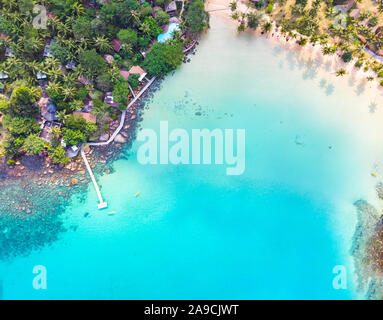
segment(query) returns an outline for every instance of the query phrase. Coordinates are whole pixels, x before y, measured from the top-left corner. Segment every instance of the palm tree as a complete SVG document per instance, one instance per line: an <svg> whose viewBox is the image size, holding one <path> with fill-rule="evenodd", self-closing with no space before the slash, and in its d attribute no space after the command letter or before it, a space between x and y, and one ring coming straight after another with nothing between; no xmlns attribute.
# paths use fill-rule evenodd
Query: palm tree
<svg viewBox="0 0 383 320"><path fill-rule="evenodd" d="M10 10L8 11L13 11L17 6L17 1L15 0L2 0L3 8Z"/></svg>
<svg viewBox="0 0 383 320"><path fill-rule="evenodd" d="M336 73L337 78L339 76L343 76L347 73L345 69L339 69Z"/></svg>
<svg viewBox="0 0 383 320"><path fill-rule="evenodd" d="M57 82L51 81L49 82L48 83L46 87L47 90L50 90L56 92L61 91L63 89Z"/></svg>
<svg viewBox="0 0 383 320"><path fill-rule="evenodd" d="M232 12L234 12L237 8L237 1L234 1L230 3L229 6Z"/></svg>
<svg viewBox="0 0 383 320"><path fill-rule="evenodd" d="M46 57L44 61L44 64L47 69L59 68L60 66L61 65L59 60L55 58L50 57Z"/></svg>
<svg viewBox="0 0 383 320"><path fill-rule="evenodd" d="M48 69L46 72L47 75L54 80L58 80L59 78L63 76L63 70L62 72L61 67L55 67Z"/></svg>
<svg viewBox="0 0 383 320"><path fill-rule="evenodd" d="M37 61L33 60L34 61L27 62L25 63L26 67L30 70L32 74L34 74L39 71L40 71L41 65Z"/></svg>
<svg viewBox="0 0 383 320"><path fill-rule="evenodd" d="M121 77L119 69L116 65L112 65L112 67L107 71L111 78L111 82L113 83L117 82L120 78Z"/></svg>
<svg viewBox="0 0 383 320"><path fill-rule="evenodd" d="M57 114L57 117L59 122L65 123L65 121L67 117L65 110L61 110L63 111L59 111Z"/></svg>
<svg viewBox="0 0 383 320"><path fill-rule="evenodd" d="M240 12L236 11L231 14L231 18L234 20L238 20L239 18L239 13Z"/></svg>
<svg viewBox="0 0 383 320"><path fill-rule="evenodd" d="M65 37L69 35L70 34L72 30L68 23L67 22L65 23L61 22L57 22L57 26L58 34L61 35Z"/></svg>
<svg viewBox="0 0 383 320"><path fill-rule="evenodd" d="M73 5L72 10L73 8L74 13L78 16L82 15L84 13L85 9L81 3L75 2Z"/></svg>
<svg viewBox="0 0 383 320"><path fill-rule="evenodd" d="M105 53L111 50L112 47L110 43L109 39L104 36L98 36L100 37L96 37L95 41L94 39L94 44L97 49L102 53Z"/></svg>
<svg viewBox="0 0 383 320"><path fill-rule="evenodd" d="M65 101L72 100L76 94L76 88L72 86L68 86L63 88L62 92L64 96L64 99Z"/></svg>
<svg viewBox="0 0 383 320"><path fill-rule="evenodd" d="M65 84L69 84L73 85L77 80L77 78L75 74L76 73L71 72L66 74L63 77L63 81Z"/></svg>
<svg viewBox="0 0 383 320"><path fill-rule="evenodd" d="M269 22L265 22L262 26L262 30L265 32L269 32L272 28L272 24Z"/></svg>

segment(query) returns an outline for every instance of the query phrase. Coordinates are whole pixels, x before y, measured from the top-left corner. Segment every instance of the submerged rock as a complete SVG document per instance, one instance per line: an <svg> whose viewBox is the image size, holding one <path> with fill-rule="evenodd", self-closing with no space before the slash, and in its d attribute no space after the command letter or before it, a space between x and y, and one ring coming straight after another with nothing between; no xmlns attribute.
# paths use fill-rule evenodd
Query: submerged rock
<svg viewBox="0 0 383 320"><path fill-rule="evenodd" d="M127 141L126 137L125 139L121 134L118 134L115 138L114 142L115 141L117 143L126 143Z"/></svg>

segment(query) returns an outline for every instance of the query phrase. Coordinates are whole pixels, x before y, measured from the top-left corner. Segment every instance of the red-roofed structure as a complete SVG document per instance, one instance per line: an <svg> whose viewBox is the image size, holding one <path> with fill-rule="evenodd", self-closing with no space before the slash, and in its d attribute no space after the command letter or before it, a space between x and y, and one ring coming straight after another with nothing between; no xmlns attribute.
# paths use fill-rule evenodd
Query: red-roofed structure
<svg viewBox="0 0 383 320"><path fill-rule="evenodd" d="M118 52L120 51L122 45L121 41L117 38L114 38L111 43L112 43L112 45L115 51Z"/></svg>

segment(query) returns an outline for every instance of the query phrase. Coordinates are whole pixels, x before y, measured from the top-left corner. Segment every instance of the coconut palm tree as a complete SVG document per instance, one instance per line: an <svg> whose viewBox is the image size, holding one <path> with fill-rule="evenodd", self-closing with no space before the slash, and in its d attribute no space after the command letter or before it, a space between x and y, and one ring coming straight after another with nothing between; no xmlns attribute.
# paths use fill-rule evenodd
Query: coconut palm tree
<svg viewBox="0 0 383 320"><path fill-rule="evenodd" d="M57 30L58 34L63 36L66 37L71 34L72 30L69 24L70 23L64 22L66 23L60 22L58 22L57 25Z"/></svg>
<svg viewBox="0 0 383 320"><path fill-rule="evenodd" d="M50 83L49 81L46 87L47 90L52 90L50 91L58 92L62 90L63 89L59 83L54 81L50 81Z"/></svg>
<svg viewBox="0 0 383 320"><path fill-rule="evenodd" d="M99 52L104 53L105 53L111 50L112 48L112 46L109 40L109 39L104 36L98 36L100 37L96 37L96 38L94 41L94 45L98 50Z"/></svg>
<svg viewBox="0 0 383 320"><path fill-rule="evenodd" d="M272 27L272 24L269 22L265 22L264 24L263 22L262 29L264 32L268 32L271 31Z"/></svg>
<svg viewBox="0 0 383 320"><path fill-rule="evenodd" d="M78 16L82 15L85 11L85 10L84 6L80 3L79 2L75 2L72 7L73 11L74 12L76 16Z"/></svg>
<svg viewBox="0 0 383 320"><path fill-rule="evenodd" d="M336 76L338 77L339 76L343 76L347 74L345 73L347 73L345 69L338 69L340 70L336 71Z"/></svg>
<svg viewBox="0 0 383 320"><path fill-rule="evenodd" d="M77 91L75 87L71 86L67 86L62 89L62 92L64 96L64 100L67 101L72 100L76 94Z"/></svg>
<svg viewBox="0 0 383 320"><path fill-rule="evenodd" d="M121 77L119 68L115 65L112 65L112 67L108 69L107 73L110 75L112 84L113 83L116 83Z"/></svg>
<svg viewBox="0 0 383 320"><path fill-rule="evenodd" d="M230 3L229 6L232 12L235 12L233 11L237 10L237 1L234 1Z"/></svg>

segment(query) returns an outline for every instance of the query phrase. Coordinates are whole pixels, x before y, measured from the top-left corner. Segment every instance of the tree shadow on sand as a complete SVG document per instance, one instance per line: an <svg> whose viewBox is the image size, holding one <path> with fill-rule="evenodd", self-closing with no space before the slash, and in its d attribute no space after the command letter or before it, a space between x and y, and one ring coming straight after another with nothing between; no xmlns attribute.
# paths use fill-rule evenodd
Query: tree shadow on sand
<svg viewBox="0 0 383 320"><path fill-rule="evenodd" d="M372 113L374 113L376 111L377 107L377 103L375 102L371 102L368 107L369 108L369 112Z"/></svg>

